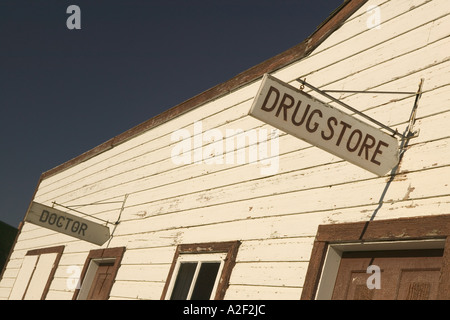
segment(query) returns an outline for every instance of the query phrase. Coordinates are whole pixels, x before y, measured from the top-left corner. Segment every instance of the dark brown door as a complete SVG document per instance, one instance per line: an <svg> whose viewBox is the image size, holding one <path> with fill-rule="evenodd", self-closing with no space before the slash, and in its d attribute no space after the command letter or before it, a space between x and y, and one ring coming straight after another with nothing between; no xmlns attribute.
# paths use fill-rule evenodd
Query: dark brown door
<svg viewBox="0 0 450 320"><path fill-rule="evenodd" d="M90 300L105 300L109 298L109 294L113 284L114 278L113 270L114 262L110 262L106 263L100 263L92 283L87 299Z"/></svg>
<svg viewBox="0 0 450 320"><path fill-rule="evenodd" d="M437 298L438 287L442 260L443 250L407 250L404 251L347 252L343 254L340 265L332 298L343 300L432 300ZM369 283L374 284L375 273L367 273L367 268L372 265L379 267L380 288L369 288L367 281L370 276Z"/></svg>

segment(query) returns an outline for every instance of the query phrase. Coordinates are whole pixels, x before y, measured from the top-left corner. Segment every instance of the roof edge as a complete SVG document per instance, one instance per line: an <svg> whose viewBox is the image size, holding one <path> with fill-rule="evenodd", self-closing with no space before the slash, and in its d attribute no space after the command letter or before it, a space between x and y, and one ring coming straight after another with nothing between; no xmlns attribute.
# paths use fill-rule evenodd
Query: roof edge
<svg viewBox="0 0 450 320"><path fill-rule="evenodd" d="M307 56L329 36L334 32L354 13L365 4L369 0L345 0L343 4L333 11L327 19L319 25L312 35L299 44L275 56L264 61L256 66L252 67L230 79L207 90L165 111L126 131L82 154L41 174L41 181L69 168L94 157L110 149L159 125L177 117L210 101L218 98L230 92L259 79L266 73L271 73Z"/></svg>

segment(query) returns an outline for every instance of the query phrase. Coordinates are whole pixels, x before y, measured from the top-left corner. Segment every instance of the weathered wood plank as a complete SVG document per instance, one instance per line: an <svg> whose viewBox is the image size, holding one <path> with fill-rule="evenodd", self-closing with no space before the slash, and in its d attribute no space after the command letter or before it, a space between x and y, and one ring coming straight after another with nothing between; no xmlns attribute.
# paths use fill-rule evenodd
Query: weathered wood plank
<svg viewBox="0 0 450 320"><path fill-rule="evenodd" d="M67 278L57 277L55 275L55 277L52 282L51 285L49 292L53 291L55 295L58 294L70 293L71 295L70 299L71 299L76 289L72 287L73 283L69 279L69 283Z"/></svg>
<svg viewBox="0 0 450 320"><path fill-rule="evenodd" d="M110 294L111 297L116 298L142 299L159 300L165 283L154 282L128 281L116 281L114 284Z"/></svg>
<svg viewBox="0 0 450 320"><path fill-rule="evenodd" d="M225 300L295 300L299 298L301 293L301 288L293 287L260 286L238 285L230 285L227 291L225 296Z"/></svg>
<svg viewBox="0 0 450 320"><path fill-rule="evenodd" d="M259 262L257 263L237 263L233 270L230 280L230 285L236 284L251 285L276 286L280 287L284 286L291 287L299 287L303 285L304 279L304 275L306 274L307 262Z"/></svg>
<svg viewBox="0 0 450 320"><path fill-rule="evenodd" d="M46 298L46 300L71 300L73 296L73 292L59 291L54 290L50 290L47 295Z"/></svg>
<svg viewBox="0 0 450 320"><path fill-rule="evenodd" d="M140 264L155 264L166 263L171 262L175 253L176 246L171 246L169 247L149 248L132 250L134 249L127 249L126 253L125 253L121 263L124 265L128 264L132 265L133 264L137 265Z"/></svg>
<svg viewBox="0 0 450 320"><path fill-rule="evenodd" d="M122 264L116 276L116 281L140 281L161 282L165 282L171 265L169 260L169 263L165 264L152 264L148 265L144 264L136 265L128 265Z"/></svg>
<svg viewBox="0 0 450 320"><path fill-rule="evenodd" d="M385 187L386 182L383 178L358 181L353 183L345 180L338 182L329 179L330 171L335 171L340 168L345 170L333 177L344 177L352 172L348 173L345 168L348 168L346 163L341 163L332 170L327 168L310 176L313 181L320 181L321 187L311 189L308 176L299 175L297 181L290 177L290 182L298 187L297 191L291 192L294 188L286 190L281 189L259 188L249 184L247 189L240 189L235 186L205 192L152 203L145 207L139 208L139 212L157 212L161 215L151 215L146 218L123 224L117 230L117 234L154 230L172 225L183 226L191 226L197 223L215 223L219 221L250 218L271 215L263 208L270 208L277 202L277 212L309 212L328 209L367 205L375 203ZM450 167L444 166L439 168L405 174L398 178L391 187L385 201L397 201L403 199L407 194L413 198L419 198L448 195L450 191L446 178L450 171ZM237 201L241 202L238 210L233 210ZM170 225L168 213L173 213ZM283 185L288 182L276 181ZM415 190L413 194L408 190ZM193 213L192 209L199 209ZM258 205L254 206L257 200ZM248 208L244 212L243 208Z"/></svg>
<svg viewBox="0 0 450 320"><path fill-rule="evenodd" d="M240 246L238 255L236 261L238 262L255 262L286 261L308 261L310 256L314 238L294 238L280 239L258 240L250 240L245 242Z"/></svg>

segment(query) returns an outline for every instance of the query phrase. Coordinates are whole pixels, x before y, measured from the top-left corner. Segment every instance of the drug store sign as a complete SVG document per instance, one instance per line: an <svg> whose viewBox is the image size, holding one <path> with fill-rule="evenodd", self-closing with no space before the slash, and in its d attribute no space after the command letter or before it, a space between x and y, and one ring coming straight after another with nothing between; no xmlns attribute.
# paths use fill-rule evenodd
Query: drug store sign
<svg viewBox="0 0 450 320"><path fill-rule="evenodd" d="M398 146L398 139L364 122L320 101L298 89L267 74L263 78L262 82L249 113L252 116L277 128L339 157L380 176L384 175L394 168L399 161Z"/></svg>

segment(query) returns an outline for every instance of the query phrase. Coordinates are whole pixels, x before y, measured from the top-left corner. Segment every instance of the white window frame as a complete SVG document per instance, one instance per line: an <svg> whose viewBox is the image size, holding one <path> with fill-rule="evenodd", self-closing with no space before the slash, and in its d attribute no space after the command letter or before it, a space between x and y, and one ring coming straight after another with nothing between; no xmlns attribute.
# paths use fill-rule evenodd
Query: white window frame
<svg viewBox="0 0 450 320"><path fill-rule="evenodd" d="M212 291L209 300L213 299L216 293L217 287L223 270L225 259L228 253L224 252L219 253L210 253L188 254L180 254L178 257L174 272L170 282L167 294L165 298L166 300L170 300L175 284L181 264L191 262L197 263L196 269L192 280L190 286L188 294L186 300L190 300L194 289L201 266L203 263L212 262L220 262L219 270L218 270Z"/></svg>

